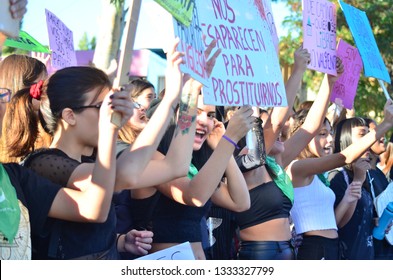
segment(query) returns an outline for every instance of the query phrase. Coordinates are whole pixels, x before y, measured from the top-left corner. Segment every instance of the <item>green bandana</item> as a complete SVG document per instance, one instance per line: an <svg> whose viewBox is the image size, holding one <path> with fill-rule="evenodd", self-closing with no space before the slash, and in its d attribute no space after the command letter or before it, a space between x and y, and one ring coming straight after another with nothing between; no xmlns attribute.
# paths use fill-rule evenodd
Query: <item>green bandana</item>
<svg viewBox="0 0 393 280"><path fill-rule="evenodd" d="M325 186L330 187L330 183L326 178L324 175L325 174L317 174L317 176L322 182Z"/></svg>
<svg viewBox="0 0 393 280"><path fill-rule="evenodd" d="M189 170L187 176L190 180L191 179L196 175L197 175L198 171L196 167L191 163L190 162Z"/></svg>
<svg viewBox="0 0 393 280"><path fill-rule="evenodd" d="M292 183L288 175L287 174L279 164L277 164L274 158L270 156L266 156L266 163L272 170L276 176L274 179L274 181L276 184L287 197L293 204L294 198L294 192Z"/></svg>
<svg viewBox="0 0 393 280"><path fill-rule="evenodd" d="M11 183L8 175L2 164L0 164L0 232L8 239L9 243L12 243L17 233L19 227L20 219L20 210L18 200L15 189Z"/></svg>

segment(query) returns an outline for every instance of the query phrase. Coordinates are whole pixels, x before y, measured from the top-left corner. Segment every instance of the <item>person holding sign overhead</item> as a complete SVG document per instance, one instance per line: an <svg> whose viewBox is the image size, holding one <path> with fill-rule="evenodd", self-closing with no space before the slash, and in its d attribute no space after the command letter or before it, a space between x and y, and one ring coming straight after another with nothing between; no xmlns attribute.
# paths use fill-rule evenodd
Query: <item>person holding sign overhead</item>
<svg viewBox="0 0 393 280"><path fill-rule="evenodd" d="M389 100L385 107L385 121L374 131L350 145L348 140L337 138L340 133L340 123L336 128L336 136L334 146L336 153L332 154L333 142L331 135L331 127L326 118L322 124L318 133L297 158L287 167L287 172L291 179L295 190L295 202L291 213L294 221L296 232L303 235L303 240L298 252L298 259L341 259L338 228L345 227L351 217L356 206L364 199L361 185L365 175L364 165L368 162L368 150L372 144L391 128L393 124L392 115L393 103ZM356 176L353 182L349 182L338 197L333 182L328 181L324 173L351 163ZM300 112L294 116L295 121L291 138L296 136L295 132L302 128L308 112ZM350 130L360 125L347 125Z"/></svg>
<svg viewBox="0 0 393 280"><path fill-rule="evenodd" d="M290 242L291 236L289 220L289 212L292 207L293 191L291 183L285 176L285 171L275 161L272 157L263 158L258 161L250 154L248 149L243 149L236 158L247 184L251 202L251 206L249 210L235 214L235 218L239 228L240 246L237 259L257 259L276 260L280 259L289 260L295 258ZM299 47L295 53L295 62L292 74L285 86L287 94L288 107L274 107L262 129L262 125L258 123L255 128L259 135L257 148L259 154L263 154L263 149L268 154L273 156L277 145L283 146L277 140L290 112L289 108L292 107L299 86L310 59L310 55L306 49Z"/></svg>
<svg viewBox="0 0 393 280"><path fill-rule="evenodd" d="M392 129L393 125L393 100L388 100L385 105L384 110L384 120L378 125L372 129L368 128L367 121L362 118L358 117L343 120L337 124L334 142L334 155L351 155L346 157L346 163L342 170L331 174L333 178L330 181L330 187L334 192L336 199L334 203L335 212L339 211L341 206L346 199L347 194L355 182L360 185L359 194L359 199L351 204L348 210L340 221L337 217L338 233L341 242L345 245L344 258L352 260L370 260L375 258L375 251L372 232L376 224L371 185L373 185L377 194L382 189L377 178L375 171L372 170L370 152L371 154L373 144L384 136L386 132ZM353 156L357 156L360 158L353 162L348 161Z"/></svg>
<svg viewBox="0 0 393 280"><path fill-rule="evenodd" d="M88 149L93 150L97 145L95 126L98 116L95 112L102 106L102 96L111 85L106 74L97 69L89 67L69 67L58 71L45 82L37 84L38 90L33 93L20 93L21 97L26 96L33 96L41 101L40 112L41 120L46 130L54 136L50 149L34 152L25 160L24 164L54 181L65 183L71 188L79 188L84 189L84 183L77 183L83 178L84 182L90 177L92 164L88 162L83 162L83 153ZM147 231L138 232L130 231L125 235L116 237L115 224L116 219L113 205L111 205L109 217L104 223L76 225L59 221L53 223L46 238L36 237L37 242L42 242L41 250L36 252L36 258L52 258L59 259L82 258L86 259L107 258L112 259L117 258L117 251L131 250L134 254L146 254L150 246L152 234ZM159 142L173 112L172 108L178 101L181 78L179 84L172 80L168 91L158 109L162 113L151 119L132 147L122 154L117 160L118 164L116 180L116 190L139 187L138 177L149 161ZM170 75L179 75L178 65L182 62L182 55L174 50L168 53L168 67L171 68ZM122 108L126 105L130 97L128 91L122 91L118 94L127 101L118 101L115 97L108 103L115 108ZM25 113L33 126L37 126L36 116L30 111ZM18 114L14 115L14 120L23 118L23 110L18 110ZM57 176L58 168L66 172L61 176ZM11 104L16 108L21 104L16 100ZM16 151L24 151L13 146L11 150ZM74 234L83 230L87 235ZM125 174L127 178L123 178L121 174ZM27 137L34 138L30 133ZM10 131L15 127L9 127Z"/></svg>
<svg viewBox="0 0 393 280"><path fill-rule="evenodd" d="M104 104L99 111L101 116L99 127L100 134L99 149L91 177L92 183L85 184L85 190L65 188L55 184L18 164L0 164L0 171L1 189L3 198L1 216L2 224L0 228L0 259L31 259L31 235L36 236L44 234L46 225L52 218L83 223L90 222L101 222L107 218L110 207L110 199L112 195L115 181L115 144L118 128L109 123L112 110L108 104L110 99L108 95L104 100ZM130 116L132 111L126 107L116 109L123 115L123 124ZM12 1L11 3L23 4L23 7L15 6L11 11L25 11L26 1ZM1 49L4 42L0 42ZM32 90L33 94L38 91ZM114 99L119 99L117 95Z"/></svg>
<svg viewBox="0 0 393 280"><path fill-rule="evenodd" d="M191 122L196 122L196 132L192 134L193 148L192 162L186 165L189 171L186 176L154 186L154 190L148 195L139 192L139 190L133 191L133 197L141 199L151 197L158 194L158 200L149 206L155 208L151 216L145 215L145 224L152 222L154 237L151 253L185 242L189 241L196 259L206 259L202 246L201 220L208 210L212 201L222 206L238 212L249 207L249 199L244 180L232 156L233 151L236 147L236 143L251 127L253 120L251 106L245 106L238 110L226 130L221 122L215 119L215 106L203 104L203 97L200 93L202 87L201 83L191 78L186 81L184 92L191 92L192 106L196 112L196 118L193 119L184 115L185 106L181 104L179 110L178 121L182 122L184 126ZM168 157L172 149L178 149L173 144L174 126L170 126L158 150L162 156ZM211 71L221 50L217 50L207 62L207 68ZM214 39L205 52L206 57L211 53L216 43ZM228 179L226 184L221 181L224 172ZM155 110L153 117L157 114Z"/></svg>

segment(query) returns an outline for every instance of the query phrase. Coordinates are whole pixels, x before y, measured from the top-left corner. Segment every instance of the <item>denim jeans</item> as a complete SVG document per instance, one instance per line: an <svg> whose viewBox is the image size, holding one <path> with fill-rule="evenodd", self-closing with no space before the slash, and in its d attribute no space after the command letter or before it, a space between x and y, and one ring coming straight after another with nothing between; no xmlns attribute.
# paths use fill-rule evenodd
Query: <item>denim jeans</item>
<svg viewBox="0 0 393 280"><path fill-rule="evenodd" d="M291 260L295 259L293 248L291 245L290 241L242 241L239 248L238 259L243 260Z"/></svg>

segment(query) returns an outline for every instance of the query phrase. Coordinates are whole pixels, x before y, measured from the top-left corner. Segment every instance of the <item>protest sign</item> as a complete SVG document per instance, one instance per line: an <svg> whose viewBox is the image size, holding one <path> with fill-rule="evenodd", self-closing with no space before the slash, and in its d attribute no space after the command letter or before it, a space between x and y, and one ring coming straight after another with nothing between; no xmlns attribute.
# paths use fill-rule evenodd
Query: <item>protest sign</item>
<svg viewBox="0 0 393 280"><path fill-rule="evenodd" d="M331 96L330 101L343 106L348 109L352 109L360 76L363 66L363 64L359 53L357 49L341 39L338 44L337 51L337 56L341 59L344 66L345 71L344 72L335 83Z"/></svg>
<svg viewBox="0 0 393 280"><path fill-rule="evenodd" d="M321 72L330 74L337 75L336 68L336 21L337 17L336 12L336 6L332 3L326 0L303 0L302 6L303 8L303 48L308 49L311 56L311 60L308 68Z"/></svg>
<svg viewBox="0 0 393 280"><path fill-rule="evenodd" d="M15 38L8 38L3 45L11 47L25 50L34 52L49 53L50 53L49 49L41 44L35 39L26 32L21 30L19 33L19 37Z"/></svg>
<svg viewBox="0 0 393 280"><path fill-rule="evenodd" d="M384 80L388 83L392 83L390 77L386 67L384 63L377 45L370 25L367 16L365 12L358 9L341 1L338 1L343 11L344 15L356 44L362 59L364 67L364 73L366 77L373 77Z"/></svg>
<svg viewBox="0 0 393 280"><path fill-rule="evenodd" d="M176 20L187 27L190 26L192 20L194 7L195 5L195 0L155 0L155 3L156 2L169 12Z"/></svg>
<svg viewBox="0 0 393 280"><path fill-rule="evenodd" d="M191 246L189 242L185 242L178 245L173 246L166 249L162 250L156 252L136 259L137 260L195 260L195 259Z"/></svg>
<svg viewBox="0 0 393 280"><path fill-rule="evenodd" d="M286 106L287 104L285 88L276 51L271 35L267 18L265 1L259 0L248 2L229 0L216 0L212 1L198 1L197 5L199 18L203 31L206 36L206 44L210 43L213 39L217 40L217 48L221 48L222 52L217 60L208 84L203 90L205 104L239 106L247 104L260 107Z"/></svg>
<svg viewBox="0 0 393 280"><path fill-rule="evenodd" d="M49 44L52 52L51 59L53 68L59 69L71 66L76 66L77 64L73 40L73 34L71 30L55 15L48 10L45 8L47 27L49 38Z"/></svg>
<svg viewBox="0 0 393 280"><path fill-rule="evenodd" d="M202 42L202 31L200 25L196 6L194 6L192 19L191 23L188 27L173 19L174 27L174 32L175 36L180 38L180 43L177 49L185 54L184 58L185 63L180 66L182 72L190 75L191 77L205 85L207 84L207 74L205 70L206 59L204 53L205 48Z"/></svg>
<svg viewBox="0 0 393 280"><path fill-rule="evenodd" d="M268 25L272 38L274 46L276 50L277 54L279 54L279 40L276 26L275 21L273 15L271 1L262 0L264 4L266 11L265 10L266 15L266 19L268 23Z"/></svg>

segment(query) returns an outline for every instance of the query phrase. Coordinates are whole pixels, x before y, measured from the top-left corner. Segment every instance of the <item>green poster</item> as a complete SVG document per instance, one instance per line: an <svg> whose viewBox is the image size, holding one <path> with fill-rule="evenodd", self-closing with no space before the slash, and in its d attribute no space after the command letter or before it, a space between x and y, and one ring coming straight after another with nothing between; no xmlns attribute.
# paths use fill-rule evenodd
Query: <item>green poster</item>
<svg viewBox="0 0 393 280"><path fill-rule="evenodd" d="M19 34L19 37L15 39L11 38L9 38L6 40L4 45L10 47L21 49L29 51L45 53L50 53L50 50L46 47L41 44L31 36L27 33L21 30Z"/></svg>
<svg viewBox="0 0 393 280"><path fill-rule="evenodd" d="M195 4L195 0L154 0L159 4L165 9L178 21L184 25L188 27L191 23L191 22L193 15L193 11Z"/></svg>

